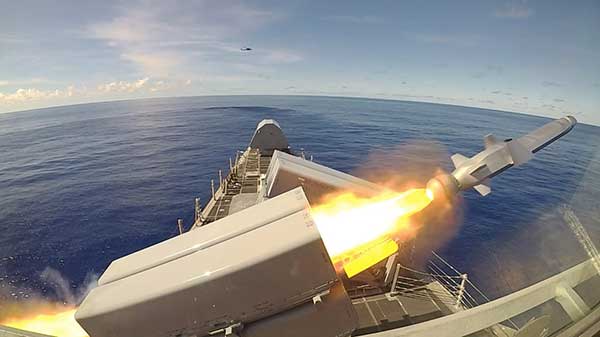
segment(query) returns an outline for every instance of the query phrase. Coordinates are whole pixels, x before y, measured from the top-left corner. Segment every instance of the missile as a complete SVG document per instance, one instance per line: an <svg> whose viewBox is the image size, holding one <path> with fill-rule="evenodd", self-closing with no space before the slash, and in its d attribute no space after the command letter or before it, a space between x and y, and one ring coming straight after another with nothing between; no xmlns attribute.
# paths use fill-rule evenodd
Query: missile
<svg viewBox="0 0 600 337"><path fill-rule="evenodd" d="M473 188L483 196L488 195L491 191L490 179L512 167L521 165L529 161L533 156L537 152L568 133L578 121L570 115L551 122L517 139L508 139L501 141L491 134L484 137L484 150L470 158L458 153L451 156L455 169L451 174L442 174L435 177L428 182L427 189L429 197L433 199L444 198L452 199L454 195L461 191Z"/></svg>

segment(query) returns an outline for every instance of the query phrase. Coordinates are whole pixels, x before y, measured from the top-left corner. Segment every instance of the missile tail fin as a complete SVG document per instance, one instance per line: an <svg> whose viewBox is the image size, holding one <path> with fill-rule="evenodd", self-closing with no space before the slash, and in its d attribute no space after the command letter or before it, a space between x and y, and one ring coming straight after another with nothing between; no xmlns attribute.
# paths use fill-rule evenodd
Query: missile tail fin
<svg viewBox="0 0 600 337"><path fill-rule="evenodd" d="M496 137L492 134L489 134L484 137L484 145L486 149L498 143L500 143L499 142Z"/></svg>
<svg viewBox="0 0 600 337"><path fill-rule="evenodd" d="M451 159L455 168L459 167L459 166L467 160L470 159L463 155L458 153L451 155Z"/></svg>
<svg viewBox="0 0 600 337"><path fill-rule="evenodd" d="M487 179L486 179L480 184L473 187L473 188L483 196L485 196L491 193L491 182L489 178Z"/></svg>

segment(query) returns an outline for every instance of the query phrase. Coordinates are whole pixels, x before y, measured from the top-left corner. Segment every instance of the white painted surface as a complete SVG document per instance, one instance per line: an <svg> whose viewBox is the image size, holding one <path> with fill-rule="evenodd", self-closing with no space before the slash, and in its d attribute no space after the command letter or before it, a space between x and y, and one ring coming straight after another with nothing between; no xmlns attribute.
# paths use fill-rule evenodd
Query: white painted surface
<svg viewBox="0 0 600 337"><path fill-rule="evenodd" d="M234 220L238 226L248 228L247 223L265 223L253 229L217 242L213 241L223 237L223 232L230 236L230 230L221 231L206 242L214 242L210 246L131 275L99 286L91 291L77 311L76 319L92 337L143 337L205 335L209 332L237 322L249 322L274 315L309 301L317 294L330 288L337 281L337 276L308 210L306 200L300 190L260 204L240 212L228 217L220 224L216 222L190 233L196 235L209 234L208 228L225 228ZM144 256L162 256L163 251L171 245L177 245L177 239L168 245L149 247ZM262 207L272 207L278 199L284 203L267 212ZM277 210L287 215L273 219L272 213Z"/></svg>
<svg viewBox="0 0 600 337"><path fill-rule="evenodd" d="M298 188L273 199L264 202L250 208L245 209L205 226L201 227L155 245L118 259L112 262L99 280L98 284L103 285L132 275L207 248L236 236L292 214L308 207L308 203L302 189Z"/></svg>

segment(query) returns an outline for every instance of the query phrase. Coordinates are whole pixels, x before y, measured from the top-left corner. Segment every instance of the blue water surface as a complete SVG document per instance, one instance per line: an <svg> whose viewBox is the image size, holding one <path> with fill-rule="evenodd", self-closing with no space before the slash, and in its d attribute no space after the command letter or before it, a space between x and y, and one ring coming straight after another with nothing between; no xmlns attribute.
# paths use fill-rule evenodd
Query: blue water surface
<svg viewBox="0 0 600 337"><path fill-rule="evenodd" d="M365 163L374 168L416 161L420 155L402 148L408 144L423 142L434 144L443 154L441 166L450 171L449 155L458 152L471 156L482 149L482 137L490 132L502 137L519 136L548 122L547 118L482 109L414 102L349 98L285 96L223 96L134 100L69 106L0 115L0 301L18 301L39 295L60 301L60 293L40 275L48 267L60 271L75 291L82 286L87 276L100 274L112 260L171 237L177 233L176 220L180 216L189 226L193 217L193 197L209 200L210 180L217 176L217 170L228 168L228 158L247 146L256 124L264 118L273 118L279 121L294 150L304 149L320 163L347 172L364 172ZM600 161L599 156L600 128L580 123L572 132L540 153L527 165L512 169L494 179L493 193L484 198L473 192L465 193L456 233L438 251L460 270L466 272L492 298L523 287L582 261L587 256L564 223L558 207L569 203L595 241L599 240ZM374 153L393 153L393 159L378 160Z"/></svg>

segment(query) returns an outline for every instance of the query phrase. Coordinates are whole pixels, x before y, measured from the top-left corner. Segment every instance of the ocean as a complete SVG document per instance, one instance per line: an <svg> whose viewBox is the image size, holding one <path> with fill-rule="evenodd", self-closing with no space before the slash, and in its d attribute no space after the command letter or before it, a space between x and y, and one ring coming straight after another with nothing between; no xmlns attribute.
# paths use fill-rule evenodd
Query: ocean
<svg viewBox="0 0 600 337"><path fill-rule="evenodd" d="M0 301L21 301L40 296L56 301L67 301L65 293L77 293L104 270L112 260L177 235L176 218L183 218L187 227L193 222L193 198L210 199L210 179L215 179L219 169L227 170L229 157L246 148L257 123L265 118L275 118L281 125L294 151L303 150L317 162L345 172L368 175L380 168L397 169L400 175L414 163L428 164L422 159L434 153L441 168L452 170L449 155L459 152L470 157L483 149L482 137L491 132L501 138L518 137L548 122L549 118L467 107L402 101L350 98L295 96L222 96L134 100L66 106L0 115ZM572 208L595 242L600 242L600 127L578 124L572 132L536 155L532 161L494 178L492 194L484 198L471 190L465 193L456 230L437 251L493 298L521 288L554 274L585 259L585 252L563 220L560 210L565 204ZM48 270L59 273L65 282L59 286L48 275ZM422 148L436 148L421 155Z"/></svg>

